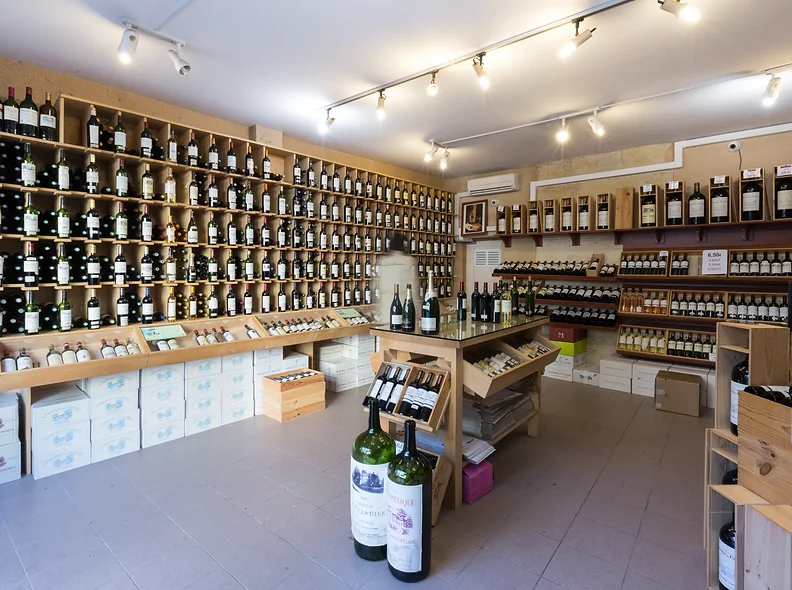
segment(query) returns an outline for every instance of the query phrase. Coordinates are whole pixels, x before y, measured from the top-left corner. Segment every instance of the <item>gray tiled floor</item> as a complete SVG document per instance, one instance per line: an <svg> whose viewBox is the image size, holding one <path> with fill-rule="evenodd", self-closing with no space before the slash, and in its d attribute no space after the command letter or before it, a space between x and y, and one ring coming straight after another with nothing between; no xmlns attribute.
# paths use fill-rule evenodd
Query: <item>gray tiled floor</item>
<svg viewBox="0 0 792 590"><path fill-rule="evenodd" d="M40 481L29 478L0 487L0 589L163 589L220 590L245 588L286 590L385 589L402 586L389 575L386 565L357 559L350 541L347 480L349 444L365 424L358 391L329 396L328 410L282 425L263 416ZM535 440L516 435L502 444L495 455L496 489L478 502L455 512L445 510L433 532L433 574L422 585L434 590L508 590L705 589L705 564L702 543L703 430L712 421L656 412L650 399L545 379L542 436Z"/></svg>

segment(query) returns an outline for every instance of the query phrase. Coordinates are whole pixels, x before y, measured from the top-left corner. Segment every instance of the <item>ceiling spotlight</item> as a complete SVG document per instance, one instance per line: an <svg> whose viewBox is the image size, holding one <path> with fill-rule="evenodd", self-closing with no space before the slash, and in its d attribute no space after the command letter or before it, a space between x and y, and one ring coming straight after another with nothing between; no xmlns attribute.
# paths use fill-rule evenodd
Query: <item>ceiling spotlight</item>
<svg viewBox="0 0 792 590"><path fill-rule="evenodd" d="M685 2L678 0L658 0L662 10L674 15L675 17L692 22L697 22L700 18L700 13L696 10L692 8Z"/></svg>
<svg viewBox="0 0 792 590"><path fill-rule="evenodd" d="M432 72L432 76L431 81L427 88L427 92L430 96L434 96L438 94L439 89L436 83L435 78L437 71Z"/></svg>
<svg viewBox="0 0 792 590"><path fill-rule="evenodd" d="M330 116L330 109L328 109L326 118L320 121L318 125L318 132L321 134L326 134L329 130L330 126L335 122L335 118Z"/></svg>
<svg viewBox="0 0 792 590"><path fill-rule="evenodd" d="M377 105L376 112L377 119L381 121L384 120L386 114L385 109L385 101L386 97L383 91L380 91Z"/></svg>
<svg viewBox="0 0 792 590"><path fill-rule="evenodd" d="M772 106L778 99L780 95L780 91L782 80L779 76L771 74L771 77L763 94L762 99L762 104L767 107Z"/></svg>
<svg viewBox="0 0 792 590"><path fill-rule="evenodd" d="M173 63L174 67L178 74L184 76L188 75L191 69L191 65L181 57L181 52L182 44L176 44L176 50L168 50L168 55Z"/></svg>
<svg viewBox="0 0 792 590"><path fill-rule="evenodd" d="M573 53L584 43L592 37L592 33L597 29L587 29L582 32L579 32L579 26L583 19L574 19L575 29L575 36L563 47L559 53L560 57L565 58Z"/></svg>
<svg viewBox="0 0 792 590"><path fill-rule="evenodd" d="M605 134L605 127L599 119L597 115L596 109L593 114L588 117L588 122L594 134L601 137Z"/></svg>
<svg viewBox="0 0 792 590"><path fill-rule="evenodd" d="M489 80L487 74L484 69L483 64L483 58L486 53L481 53L473 58L473 67L476 74L478 78L480 84L483 89L488 89L490 85Z"/></svg>
<svg viewBox="0 0 792 590"><path fill-rule="evenodd" d="M433 159L435 155L438 150L438 146L436 145L434 141L432 141L430 150L425 154L424 159L425 162L429 162Z"/></svg>
<svg viewBox="0 0 792 590"><path fill-rule="evenodd" d="M139 33L130 26L127 26L122 36L122 39L117 49L119 58L122 64L128 65L132 60L132 56L135 52L139 41Z"/></svg>
<svg viewBox="0 0 792 590"><path fill-rule="evenodd" d="M449 158L450 160L450 153L448 149L449 148L446 148L441 160L440 165L440 169L444 170L447 169Z"/></svg>
<svg viewBox="0 0 792 590"><path fill-rule="evenodd" d="M557 141L562 144L567 142L569 138L569 133L566 127L565 117L561 119L561 129L557 132L556 137Z"/></svg>

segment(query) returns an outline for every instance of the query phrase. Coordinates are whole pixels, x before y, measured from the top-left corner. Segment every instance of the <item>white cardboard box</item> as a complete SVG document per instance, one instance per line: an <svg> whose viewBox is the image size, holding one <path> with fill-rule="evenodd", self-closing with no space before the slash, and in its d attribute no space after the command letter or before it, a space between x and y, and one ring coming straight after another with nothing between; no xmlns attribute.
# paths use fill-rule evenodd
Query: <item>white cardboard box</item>
<svg viewBox="0 0 792 590"><path fill-rule="evenodd" d="M368 358L373 352L373 344L369 347L361 347L349 345L344 344L346 345L342 345L342 357L350 359L357 360L361 358Z"/></svg>
<svg viewBox="0 0 792 590"><path fill-rule="evenodd" d="M32 433L32 451L33 455L40 454L49 454L58 451L75 448L81 448L89 445L90 441L90 421L84 421L82 422L65 424L60 427L56 427L45 429L40 429Z"/></svg>
<svg viewBox="0 0 792 590"><path fill-rule="evenodd" d="M141 424L144 430L160 425L178 421L181 423L185 417L185 400L176 400L157 406L147 406L140 409L141 417Z"/></svg>
<svg viewBox="0 0 792 590"><path fill-rule="evenodd" d="M31 413L31 430L41 430L55 428L72 423L88 422L90 418L90 399L75 386L71 386L65 390L42 398L32 404Z"/></svg>
<svg viewBox="0 0 792 590"><path fill-rule="evenodd" d="M18 397L16 392L0 392L0 446L2 446L19 442L18 427L19 429L19 406Z"/></svg>
<svg viewBox="0 0 792 590"><path fill-rule="evenodd" d="M356 386L358 387L368 385L374 381L375 375L373 372L358 372L356 379Z"/></svg>
<svg viewBox="0 0 792 590"><path fill-rule="evenodd" d="M91 444L91 463L95 463L120 456L125 454L139 450L141 445L141 430L135 430L122 433L118 433L113 436L97 440L93 440Z"/></svg>
<svg viewBox="0 0 792 590"><path fill-rule="evenodd" d="M631 379L627 377L609 375L600 373L599 380L599 387L602 388L615 390L627 393L631 393Z"/></svg>
<svg viewBox="0 0 792 590"><path fill-rule="evenodd" d="M125 390L127 391L112 392L101 394L97 394L90 398L90 416L92 420L97 419L102 419L117 414L136 413L138 408L138 392L135 390Z"/></svg>
<svg viewBox="0 0 792 590"><path fill-rule="evenodd" d="M642 360L638 360L633 363L632 370L632 379L642 381L651 381L653 386L658 371L667 370L671 367L672 363L659 362Z"/></svg>
<svg viewBox="0 0 792 590"><path fill-rule="evenodd" d="M629 380L632 378L632 365L634 361L617 359L606 359L602 358L600 362L600 387L603 387L601 379L603 375L614 377L620 377ZM626 391L629 392L629 387Z"/></svg>
<svg viewBox="0 0 792 590"><path fill-rule="evenodd" d="M159 405L185 399L185 382L181 381L175 383L159 384L141 387L140 392L140 407L160 406Z"/></svg>
<svg viewBox="0 0 792 590"><path fill-rule="evenodd" d="M319 361L319 371L323 373L327 377L331 377L337 379L346 375L352 375L354 376L357 370L357 361L346 359L335 361Z"/></svg>
<svg viewBox="0 0 792 590"><path fill-rule="evenodd" d="M572 382L573 378L573 369L559 366L554 363L551 363L545 367L544 376L548 378Z"/></svg>
<svg viewBox="0 0 792 590"><path fill-rule="evenodd" d="M653 381L643 380L639 380L633 379L631 393L635 395L639 395L654 398L655 394L655 386Z"/></svg>
<svg viewBox="0 0 792 590"><path fill-rule="evenodd" d="M90 427L90 436L92 442L96 440L110 438L133 431L140 431L140 414L137 408L132 409L134 410L109 415L104 417L91 420Z"/></svg>
<svg viewBox="0 0 792 590"><path fill-rule="evenodd" d="M331 391L337 392L341 392L356 388L357 386L357 378L355 374L350 377L345 376L340 378L334 378L326 377L326 388Z"/></svg>
<svg viewBox="0 0 792 590"><path fill-rule="evenodd" d="M92 377L82 380L81 387L88 397L108 393L126 391L135 391L139 388L140 382L140 374L138 370L126 372Z"/></svg>
<svg viewBox="0 0 792 590"><path fill-rule="evenodd" d="M186 402L186 407L185 418L189 419L202 414L211 414L219 412L222 406L222 394L218 391L212 391L199 395L191 396Z"/></svg>
<svg viewBox="0 0 792 590"><path fill-rule="evenodd" d="M257 379L261 377L278 373L283 371L283 360L274 360L270 362L265 362L263 361L254 365L254 374Z"/></svg>
<svg viewBox="0 0 792 590"><path fill-rule="evenodd" d="M253 359L253 354L250 352L244 352L231 355L222 356L222 372L237 371L247 369L252 369L254 364Z"/></svg>
<svg viewBox="0 0 792 590"><path fill-rule="evenodd" d="M585 364L573 370L573 382L599 387L599 373L592 369L590 365Z"/></svg>
<svg viewBox="0 0 792 590"><path fill-rule="evenodd" d="M237 389L241 386L250 385L252 384L254 374L252 367L246 369L225 371L221 375L222 388L224 392L227 389Z"/></svg>
<svg viewBox="0 0 792 590"><path fill-rule="evenodd" d="M90 442L88 442L82 447L78 447L62 450L57 450L50 453L34 453L32 457L32 474L34 479L39 479L71 470L90 464L90 459L91 451Z"/></svg>
<svg viewBox="0 0 792 590"><path fill-rule="evenodd" d="M253 417L254 413L254 402L252 397L251 397L242 403L226 406L225 404L222 409L222 424L224 425L248 418Z"/></svg>
<svg viewBox="0 0 792 590"><path fill-rule="evenodd" d="M344 349L344 345L339 343L327 343L316 347L316 358L321 361L336 360L342 356Z"/></svg>
<svg viewBox="0 0 792 590"><path fill-rule="evenodd" d="M185 379L200 378L206 376L220 374L222 370L222 364L221 357L210 358L198 360L188 361L184 363L185 369Z"/></svg>
<svg viewBox="0 0 792 590"><path fill-rule="evenodd" d="M187 418L184 422L185 437L202 432L222 426L222 414L220 410L218 410L212 413L204 414Z"/></svg>
<svg viewBox="0 0 792 590"><path fill-rule="evenodd" d="M184 363L176 363L174 364L151 367L141 369L140 374L140 386L152 386L158 384L162 384L173 383L185 380L184 373Z"/></svg>
<svg viewBox="0 0 792 590"><path fill-rule="evenodd" d="M214 391L221 392L222 382L221 375L215 375L197 379L191 379L185 382L185 398L189 400L191 396L199 396Z"/></svg>
<svg viewBox="0 0 792 590"><path fill-rule="evenodd" d="M159 424L143 425L141 432L141 447L146 448L184 437L185 427L184 419Z"/></svg>
<svg viewBox="0 0 792 590"><path fill-rule="evenodd" d="M559 367L573 369L585 364L588 355L584 352L574 356L570 356L564 355L559 354L556 360L553 364L557 365Z"/></svg>
<svg viewBox="0 0 792 590"><path fill-rule="evenodd" d="M283 360L284 356L283 347L274 347L276 348L261 349L253 352L254 365L271 363L272 362L279 362Z"/></svg>
<svg viewBox="0 0 792 590"><path fill-rule="evenodd" d="M21 466L22 462L21 455L21 443L18 441L0 446L0 485L16 480L21 479Z"/></svg>
<svg viewBox="0 0 792 590"><path fill-rule="evenodd" d="M293 352L284 357L283 362L283 371L288 371L300 369L307 369L309 365L309 358L307 355L300 353Z"/></svg>
<svg viewBox="0 0 792 590"><path fill-rule="evenodd" d="M223 408L241 404L249 399L254 400L254 387L249 381L246 385L234 388L224 388L222 392L222 406Z"/></svg>
<svg viewBox="0 0 792 590"><path fill-rule="evenodd" d="M371 352L374 352L373 348L375 345L375 337L371 335L362 334L364 335L358 335L335 338L332 340L342 344L360 347L372 347Z"/></svg>

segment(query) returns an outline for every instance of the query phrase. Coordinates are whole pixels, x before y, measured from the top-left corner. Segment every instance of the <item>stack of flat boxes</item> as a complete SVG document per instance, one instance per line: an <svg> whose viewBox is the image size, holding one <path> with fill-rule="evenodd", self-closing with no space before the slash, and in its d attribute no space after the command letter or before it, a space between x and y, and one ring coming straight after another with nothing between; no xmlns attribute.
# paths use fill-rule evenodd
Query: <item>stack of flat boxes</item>
<svg viewBox="0 0 792 590"><path fill-rule="evenodd" d="M138 450L140 446L140 416L138 399L139 395L140 371L131 371L123 373L93 377L82 381L79 386L90 400L90 421L91 464Z"/></svg>
<svg viewBox="0 0 792 590"><path fill-rule="evenodd" d="M21 451L21 444L19 440L19 412L18 391L0 392L0 484L7 483L21 478L21 466L22 462Z"/></svg>
<svg viewBox="0 0 792 590"><path fill-rule="evenodd" d="M184 362L156 367L151 367L140 370L141 446L145 448L184 437L185 433L185 367Z"/></svg>
<svg viewBox="0 0 792 590"><path fill-rule="evenodd" d="M90 399L74 384L60 384L42 388L35 393L41 397L31 405L32 448L32 473L35 480L60 473L89 464L91 457L90 428Z"/></svg>
<svg viewBox="0 0 792 590"><path fill-rule="evenodd" d="M222 357L184 362L184 396L185 400L184 433L187 436L222 426Z"/></svg>
<svg viewBox="0 0 792 590"><path fill-rule="evenodd" d="M549 329L549 339L561 349L556 361L546 366L544 374L546 377L573 382L574 371L585 363L587 359L587 333L585 329L578 328L560 327L550 324Z"/></svg>
<svg viewBox="0 0 792 590"><path fill-rule="evenodd" d="M639 360L634 362L632 366L632 377L631 394L654 398L655 394L655 380L658 372L671 370L672 363L668 362L659 362Z"/></svg>
<svg viewBox="0 0 792 590"><path fill-rule="evenodd" d="M374 374L370 362L370 355L376 351L375 337L367 335L360 335L334 339L331 343L318 347L318 368L325 376L328 390L342 392L372 383L374 379Z"/></svg>
<svg viewBox="0 0 792 590"><path fill-rule="evenodd" d="M282 347L253 351L254 396L254 414L257 416L264 414L263 401L263 386L262 377L282 372L284 351Z"/></svg>
<svg viewBox="0 0 792 590"><path fill-rule="evenodd" d="M221 420L222 425L228 424L254 416L254 364L252 351L222 357L222 388L221 403L222 407Z"/></svg>
<svg viewBox="0 0 792 590"><path fill-rule="evenodd" d="M632 385L632 366L635 361L625 359L615 355L612 357L601 358L600 362L599 387L601 388L619 391L627 393L631 393Z"/></svg>

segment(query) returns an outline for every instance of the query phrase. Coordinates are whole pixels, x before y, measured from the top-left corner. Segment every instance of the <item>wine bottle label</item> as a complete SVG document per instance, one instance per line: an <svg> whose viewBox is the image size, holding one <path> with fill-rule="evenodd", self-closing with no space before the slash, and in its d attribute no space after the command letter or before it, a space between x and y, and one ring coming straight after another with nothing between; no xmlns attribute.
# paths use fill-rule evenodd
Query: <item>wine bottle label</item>
<svg viewBox="0 0 792 590"><path fill-rule="evenodd" d="M237 159L235 155L228 155L227 158L227 167L230 169L236 169L237 163Z"/></svg>
<svg viewBox="0 0 792 590"><path fill-rule="evenodd" d="M32 109L28 108L18 108L19 124L26 125L37 126L38 122L38 112Z"/></svg>
<svg viewBox="0 0 792 590"><path fill-rule="evenodd" d="M39 230L38 215L34 214L25 213L23 217L23 229L26 234L33 233L38 233Z"/></svg>
<svg viewBox="0 0 792 590"><path fill-rule="evenodd" d="M59 310L59 323L62 331L70 330L72 326L72 310L68 309L69 310Z"/></svg>
<svg viewBox="0 0 792 590"><path fill-rule="evenodd" d="M57 120L55 116L43 114L41 114L39 118L39 123L40 127L46 127L50 128L55 129L57 124Z"/></svg>
<svg viewBox="0 0 792 590"><path fill-rule="evenodd" d="M190 301L189 304L189 315L192 316L196 316L197 314L197 301ZM252 308L252 302L251 304L251 310Z"/></svg>
<svg viewBox="0 0 792 590"><path fill-rule="evenodd" d="M60 285L67 285L69 282L69 262L59 262L57 266L57 283Z"/></svg>
<svg viewBox="0 0 792 590"><path fill-rule="evenodd" d="M23 262L23 272L27 274L28 273L38 274L39 268L39 264L38 259L25 259Z"/></svg>
<svg viewBox="0 0 792 590"><path fill-rule="evenodd" d="M17 370L17 362L12 357L7 357L2 360L2 373L13 372Z"/></svg>
<svg viewBox="0 0 792 590"><path fill-rule="evenodd" d="M730 381L730 422L735 425L738 425L738 403L739 391L743 390L748 386L734 381Z"/></svg>
<svg viewBox="0 0 792 590"><path fill-rule="evenodd" d="M152 138L148 137L140 137L140 144L142 155L145 157L150 157L152 146L153 145Z"/></svg>
<svg viewBox="0 0 792 590"><path fill-rule="evenodd" d="M89 186L93 186L98 185L99 181L99 174L98 170L92 170L88 169L86 172L86 182Z"/></svg>
<svg viewBox="0 0 792 590"><path fill-rule="evenodd" d="M127 218L116 217L116 237L119 239L126 239L128 228Z"/></svg>
<svg viewBox="0 0 792 590"><path fill-rule="evenodd" d="M792 190L781 190L777 192L777 204L776 208L779 210L787 210L792 209Z"/></svg>
<svg viewBox="0 0 792 590"><path fill-rule="evenodd" d="M403 315L401 314L391 314L391 324L397 326L401 326L403 322Z"/></svg>
<svg viewBox="0 0 792 590"><path fill-rule="evenodd" d="M553 231L555 226L554 215L555 214L548 214L546 215L545 224L545 231Z"/></svg>
<svg viewBox="0 0 792 590"><path fill-rule="evenodd" d="M711 213L712 217L728 217L729 213L729 207L728 198L725 196L716 196L711 199Z"/></svg>
<svg viewBox="0 0 792 590"><path fill-rule="evenodd" d="M127 316L129 313L129 304L127 303L118 303L117 306L117 315L120 316Z"/></svg>
<svg viewBox="0 0 792 590"><path fill-rule="evenodd" d="M87 265L87 272L89 276L99 276L101 271L101 266L99 262L88 262Z"/></svg>
<svg viewBox="0 0 792 590"><path fill-rule="evenodd" d="M387 479L387 463L376 465L359 463L352 457L350 469L350 484L351 526L354 539L360 544L371 547L385 546L387 542L387 508L385 490L385 483Z"/></svg>
<svg viewBox="0 0 792 590"><path fill-rule="evenodd" d="M742 205L743 211L760 211L760 194L757 192L748 192L742 194Z"/></svg>
<svg viewBox="0 0 792 590"><path fill-rule="evenodd" d="M69 174L69 170L67 166L58 166L58 190L69 190L70 182Z"/></svg>
<svg viewBox="0 0 792 590"><path fill-rule="evenodd" d="M437 328L437 319L433 318L421 317L421 331L435 331Z"/></svg>
<svg viewBox="0 0 792 590"><path fill-rule="evenodd" d="M650 204L646 204L641 207L642 223L646 225L652 225L656 223L656 208L654 203Z"/></svg>
<svg viewBox="0 0 792 590"><path fill-rule="evenodd" d="M287 299L285 294L279 294L278 297L278 305L279 309L283 310L286 309L286 303Z"/></svg>
<svg viewBox="0 0 792 590"><path fill-rule="evenodd" d="M735 590L735 548L729 546L721 539L719 539L718 558L718 578L720 583L728 590Z"/></svg>
<svg viewBox="0 0 792 590"><path fill-rule="evenodd" d="M25 332L32 334L34 333L38 333L39 329L39 312L25 312L24 319L24 324Z"/></svg>
<svg viewBox="0 0 792 590"><path fill-rule="evenodd" d="M114 264L114 271L116 275L122 275L126 274L127 266L127 265L125 261L115 261Z"/></svg>
<svg viewBox="0 0 792 590"><path fill-rule="evenodd" d="M667 205L667 216L669 220L674 219L682 219L682 201L669 201Z"/></svg>
<svg viewBox="0 0 792 590"><path fill-rule="evenodd" d="M770 263L768 260L762 260L760 264L760 273L763 274L768 274L771 272L771 268Z"/></svg>
<svg viewBox="0 0 792 590"><path fill-rule="evenodd" d="M697 199L689 201L689 217L694 218L704 217L705 213L705 205L703 199Z"/></svg>
<svg viewBox="0 0 792 590"><path fill-rule="evenodd" d="M571 211L566 211L562 212L562 226L565 227L571 227L572 225L572 215ZM504 226L505 224L505 219L504 221Z"/></svg>
<svg viewBox="0 0 792 590"><path fill-rule="evenodd" d="M386 485L387 519L387 559L390 566L399 571L407 573L419 572L422 567L422 534L423 504L422 500L423 492L423 485L406 486L387 480Z"/></svg>
<svg viewBox="0 0 792 590"><path fill-rule="evenodd" d="M175 318L176 316L176 302L174 301L169 301L167 304L167 314L168 318Z"/></svg>
<svg viewBox="0 0 792 590"><path fill-rule="evenodd" d="M100 219L97 217L91 216L86 218L86 225L90 236L95 230L98 234L100 227Z"/></svg>
<svg viewBox="0 0 792 590"><path fill-rule="evenodd" d="M529 217L529 227L531 231L537 231L538 229L538 215L532 213Z"/></svg>
<svg viewBox="0 0 792 590"><path fill-rule="evenodd" d="M126 133L121 131L114 131L114 142L117 149L125 150L126 146Z"/></svg>
<svg viewBox="0 0 792 590"><path fill-rule="evenodd" d="M198 232L197 227L194 226L188 229L187 241L192 244L196 244L198 241Z"/></svg>

